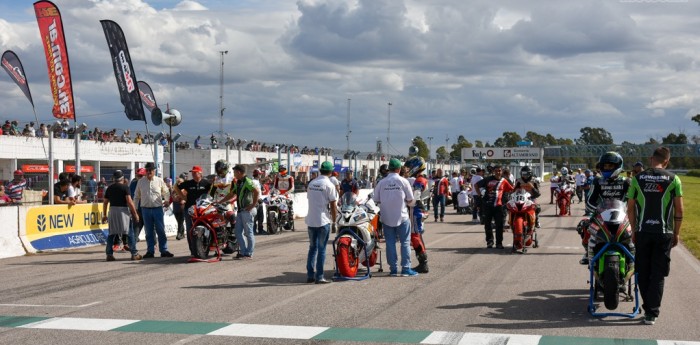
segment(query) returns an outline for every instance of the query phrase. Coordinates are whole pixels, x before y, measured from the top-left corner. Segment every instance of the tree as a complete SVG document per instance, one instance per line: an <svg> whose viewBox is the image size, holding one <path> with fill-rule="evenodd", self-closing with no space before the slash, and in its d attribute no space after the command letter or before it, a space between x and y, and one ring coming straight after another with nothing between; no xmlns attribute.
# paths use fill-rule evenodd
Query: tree
<svg viewBox="0 0 700 345"><path fill-rule="evenodd" d="M612 136L608 131L603 128L597 128L585 127L580 129L581 134L580 138L575 141L579 145L610 145L614 143Z"/></svg>
<svg viewBox="0 0 700 345"><path fill-rule="evenodd" d="M484 143L480 140L476 140L474 146L478 148L482 148L484 147Z"/></svg>
<svg viewBox="0 0 700 345"><path fill-rule="evenodd" d="M688 144L688 140L687 136L683 133L677 135L673 133L669 133L669 135L663 138L662 139L662 144Z"/></svg>
<svg viewBox="0 0 700 345"><path fill-rule="evenodd" d="M449 157L449 155L445 147L446 146L440 146L436 151L436 157L438 161L446 161Z"/></svg>
<svg viewBox="0 0 700 345"><path fill-rule="evenodd" d="M517 146L517 142L522 140L522 138L518 133L514 132L504 132L501 138L496 139L494 143L495 148L496 147L513 147Z"/></svg>
<svg viewBox="0 0 700 345"><path fill-rule="evenodd" d="M412 145L417 147L418 149L418 156L422 157L423 158L427 161L429 157L429 149L427 145L424 141L420 136L416 136L412 141Z"/></svg>
<svg viewBox="0 0 700 345"><path fill-rule="evenodd" d="M459 135L457 139L457 143L456 143L451 146L452 150L450 153L450 159L458 161L462 160L461 159L461 154L462 148L469 148L473 147L472 143L467 140L463 135Z"/></svg>
<svg viewBox="0 0 700 345"><path fill-rule="evenodd" d="M692 121L697 122L695 123L699 123L697 124L700 125L700 114L696 114L693 118L692 116Z"/></svg>

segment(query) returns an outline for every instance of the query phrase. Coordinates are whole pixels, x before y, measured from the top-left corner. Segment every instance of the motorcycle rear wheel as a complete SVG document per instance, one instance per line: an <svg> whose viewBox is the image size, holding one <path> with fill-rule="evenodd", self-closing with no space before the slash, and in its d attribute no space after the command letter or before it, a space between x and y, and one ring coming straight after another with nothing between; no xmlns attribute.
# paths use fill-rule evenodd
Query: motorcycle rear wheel
<svg viewBox="0 0 700 345"><path fill-rule="evenodd" d="M199 229L204 227L198 227L193 231L192 244L194 247L194 253L193 253L196 258L206 260L209 254L210 248L209 244L210 240L209 238L204 236L205 229ZM202 231L197 231L198 229Z"/></svg>
<svg viewBox="0 0 700 345"><path fill-rule="evenodd" d="M619 282L618 278L619 274L619 261L616 261L617 257L611 256L605 258L605 267L602 278L604 301L605 307L610 310L614 310L618 307L620 298L619 297Z"/></svg>
<svg viewBox="0 0 700 345"><path fill-rule="evenodd" d="M338 240L338 250L336 258L336 264L339 272L341 276L347 277L351 277L351 278L356 276L359 264L359 261L356 255L350 246L352 239L348 237L344 237Z"/></svg>

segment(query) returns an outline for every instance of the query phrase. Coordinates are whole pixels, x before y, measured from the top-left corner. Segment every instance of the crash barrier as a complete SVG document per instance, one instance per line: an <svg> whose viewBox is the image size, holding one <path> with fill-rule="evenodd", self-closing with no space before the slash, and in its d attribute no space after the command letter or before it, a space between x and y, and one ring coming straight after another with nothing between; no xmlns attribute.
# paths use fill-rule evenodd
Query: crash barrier
<svg viewBox="0 0 700 345"><path fill-rule="evenodd" d="M2 222L0 229L0 258L5 258L46 251L55 251L100 245L105 245L108 234L107 224L102 224L102 203L93 203L92 204L62 205L25 205L0 207L0 218ZM305 218L308 213L307 193L293 193L295 218ZM168 237L175 236L177 232L177 223L170 207L165 213L165 232ZM364 200L372 190L367 188L359 191L358 200ZM140 240L145 240L145 231L140 234Z"/></svg>

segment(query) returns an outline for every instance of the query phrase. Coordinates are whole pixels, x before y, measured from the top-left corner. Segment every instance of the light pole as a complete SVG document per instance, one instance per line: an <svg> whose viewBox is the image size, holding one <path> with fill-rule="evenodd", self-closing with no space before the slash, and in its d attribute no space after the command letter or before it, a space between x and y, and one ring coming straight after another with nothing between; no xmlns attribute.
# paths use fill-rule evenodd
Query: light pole
<svg viewBox="0 0 700 345"><path fill-rule="evenodd" d="M391 109L392 103L390 102L388 102L388 108L387 112L388 114L388 118L387 137L387 147L390 147L390 127Z"/></svg>
<svg viewBox="0 0 700 345"><path fill-rule="evenodd" d="M448 145L449 141L449 136L450 135L446 134L446 138L445 139L446 143L445 148L448 156L447 157L448 161L451 157L449 147Z"/></svg>
<svg viewBox="0 0 700 345"><path fill-rule="evenodd" d="M176 174L176 142L180 139L181 135L181 133L177 133L173 138L172 133L172 126L170 126L170 134L171 138L170 143L170 176L173 181L177 181Z"/></svg>
<svg viewBox="0 0 700 345"><path fill-rule="evenodd" d="M432 142L433 138L434 137L430 136L426 138L429 140L429 150L428 161L428 165L430 165L432 152Z"/></svg>
<svg viewBox="0 0 700 345"><path fill-rule="evenodd" d="M349 97L347 100L347 114L346 137L347 145L346 154L349 155L350 149L349 138L351 133L350 126L350 110L351 100Z"/></svg>
<svg viewBox="0 0 700 345"><path fill-rule="evenodd" d="M220 142L223 142L223 132L224 134L223 125L223 117L225 108L223 106L223 97L224 75L224 55L228 53L227 49L226 51L219 51L220 55L220 112L220 121L219 126Z"/></svg>

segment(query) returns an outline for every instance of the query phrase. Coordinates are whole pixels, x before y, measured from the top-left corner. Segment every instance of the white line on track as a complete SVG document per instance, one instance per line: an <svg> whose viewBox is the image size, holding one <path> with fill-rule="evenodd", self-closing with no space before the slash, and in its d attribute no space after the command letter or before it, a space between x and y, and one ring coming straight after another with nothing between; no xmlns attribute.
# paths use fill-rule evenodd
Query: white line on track
<svg viewBox="0 0 700 345"><path fill-rule="evenodd" d="M88 307L102 303L101 301L97 301L91 303L80 305L54 305L32 304L0 304L0 306L13 307L39 307L60 308L83 308Z"/></svg>

